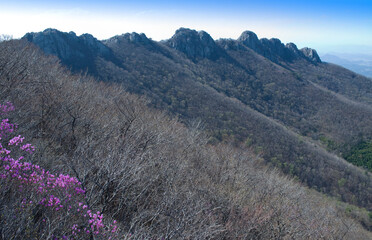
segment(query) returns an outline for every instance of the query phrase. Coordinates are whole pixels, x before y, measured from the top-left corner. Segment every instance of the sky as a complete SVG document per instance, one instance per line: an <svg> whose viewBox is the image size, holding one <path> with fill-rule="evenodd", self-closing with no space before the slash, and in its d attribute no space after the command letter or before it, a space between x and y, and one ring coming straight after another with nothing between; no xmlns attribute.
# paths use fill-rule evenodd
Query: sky
<svg viewBox="0 0 372 240"><path fill-rule="evenodd" d="M53 28L67 32L73 31L78 35L85 33L89 33L99 39L103 39L129 32L145 33L147 37L157 40L169 39L179 27L185 27L208 32L214 39L225 38L237 39L243 31L250 30L256 33L259 38L279 38L283 43L293 42L299 47L309 47L317 49L319 53L335 52L372 54L372 0L314 0L310 1L296 0L231 0L227 1L213 0L163 1L136 0L132 1L118 0L70 0L64 1L52 0L0 0L0 34L12 35L14 39L19 38L28 32L38 32L48 28Z"/></svg>

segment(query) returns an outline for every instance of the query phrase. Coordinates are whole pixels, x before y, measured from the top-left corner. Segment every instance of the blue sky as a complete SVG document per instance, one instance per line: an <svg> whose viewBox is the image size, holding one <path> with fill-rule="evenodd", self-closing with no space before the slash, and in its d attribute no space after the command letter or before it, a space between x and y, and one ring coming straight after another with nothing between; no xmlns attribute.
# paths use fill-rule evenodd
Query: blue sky
<svg viewBox="0 0 372 240"><path fill-rule="evenodd" d="M275 37L280 39L284 42L295 42L299 47L310 46L321 52L350 52L363 51L372 54L372 0L318 0L308 1L280 0L240 1L236 0L224 1L217 0L213 1L191 0L183 2L175 1L148 1L144 0L130 1L108 0L104 1L94 0L55 1L37 0L20 1L16 0L6 1L0 0L0 34L7 34L12 35L16 38L23 36L26 32L41 31L49 27L58 29L62 31L73 31L78 34L90 33L99 39L105 39L115 35L130 32L144 32L148 37L158 40L170 38L178 27L187 27L199 30L206 30L214 39L223 38L231 38L236 39L245 30L252 30L260 37Z"/></svg>

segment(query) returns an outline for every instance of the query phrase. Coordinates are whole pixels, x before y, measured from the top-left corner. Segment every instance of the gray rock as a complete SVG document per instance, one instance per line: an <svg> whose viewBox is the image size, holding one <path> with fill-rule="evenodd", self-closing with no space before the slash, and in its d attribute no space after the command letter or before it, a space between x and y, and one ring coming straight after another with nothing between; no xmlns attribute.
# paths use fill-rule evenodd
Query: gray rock
<svg viewBox="0 0 372 240"><path fill-rule="evenodd" d="M287 48L285 46L280 40L275 38L270 39L262 38L264 39L260 39L260 41L263 47L262 48L262 55L275 62L283 61L288 62L292 62L295 58L295 54L294 54Z"/></svg>
<svg viewBox="0 0 372 240"><path fill-rule="evenodd" d="M89 34L84 34L78 37L74 32L64 33L66 32L61 32L55 29L47 29L42 32L34 33L27 33L23 38L36 45L48 55L54 55L59 57L63 63L72 65L72 71L79 71L94 67L93 59L97 57L107 58L111 58L111 50L100 41Z"/></svg>
<svg viewBox="0 0 372 240"><path fill-rule="evenodd" d="M165 44L186 54L190 58L194 60L201 58L206 58L213 59L218 56L218 48L215 42L207 32L203 31L199 32L185 28L181 28L176 31L172 38L166 41Z"/></svg>
<svg viewBox="0 0 372 240"><path fill-rule="evenodd" d="M220 39L216 41L216 44L222 48L222 49L227 50L242 51L246 51L246 47L244 47L244 45L237 41L232 39Z"/></svg>
<svg viewBox="0 0 372 240"><path fill-rule="evenodd" d="M145 34L143 33L139 34L134 32L130 33L127 33L120 35L115 36L109 39L104 41L104 43L120 43L124 41L128 43L140 44L144 45L152 43L151 42L151 40L147 38Z"/></svg>
<svg viewBox="0 0 372 240"><path fill-rule="evenodd" d="M287 43L285 47L295 54L299 54L300 52L297 47L294 43Z"/></svg>
<svg viewBox="0 0 372 240"><path fill-rule="evenodd" d="M110 52L108 48L101 42L89 34L84 34L79 37L73 32L65 33L59 31L55 29L47 29L42 32L34 33L27 33L23 38L33 43L43 49L45 53L59 56L63 59L66 59L76 54L82 56L84 51L93 52L99 55L104 55Z"/></svg>
<svg viewBox="0 0 372 240"><path fill-rule="evenodd" d="M298 50L297 46L293 43L289 43L285 45L278 39L274 38L270 39L263 38L259 40L255 33L250 31L244 31L241 35L236 41L250 48L259 54L269 59L274 62L279 62L283 61L286 62L290 62L294 60L303 58L312 62L321 62L319 57L315 50L306 48L304 49ZM234 45L230 42L225 44L226 50L231 50Z"/></svg>
<svg viewBox="0 0 372 240"><path fill-rule="evenodd" d="M320 63L321 61L320 57L319 56L316 51L316 50L309 48L305 47L300 50L308 60L309 60L316 63Z"/></svg>
<svg viewBox="0 0 372 240"><path fill-rule="evenodd" d="M248 31L244 31L241 35L237 40L238 42L242 42L241 43L255 51L261 51L262 46L260 41L259 40L257 36L254 32Z"/></svg>

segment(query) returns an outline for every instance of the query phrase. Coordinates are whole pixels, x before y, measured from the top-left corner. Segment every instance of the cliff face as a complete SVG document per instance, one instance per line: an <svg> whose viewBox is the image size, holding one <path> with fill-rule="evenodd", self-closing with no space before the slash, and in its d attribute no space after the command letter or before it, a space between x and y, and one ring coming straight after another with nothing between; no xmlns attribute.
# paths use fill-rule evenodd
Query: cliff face
<svg viewBox="0 0 372 240"><path fill-rule="evenodd" d="M161 43L184 54L190 59L194 61L206 58L207 59L214 60L227 55L226 51L231 50L244 51L248 48L268 59L276 63L287 62L292 62L296 60L303 59L315 64L322 63L315 49L305 48L299 50L295 44L291 43L285 45L278 39L273 38L271 39L258 39L257 35L250 31L244 31L237 40L227 39L221 39L214 41L210 35L204 31L197 31L185 28L179 28L171 38ZM137 45L154 46L155 42L147 38L145 34L129 33L113 37L104 41L100 41L89 34L85 34L78 36L73 32L66 33L53 29L46 29L45 31L36 33L28 33L22 38L34 43L38 46L47 54L58 56L64 64L70 66L73 71L92 71L95 66L94 62L97 58L101 58L110 61L118 62L109 46L114 44L118 44L123 41Z"/></svg>
<svg viewBox="0 0 372 240"><path fill-rule="evenodd" d="M194 60L203 58L214 59L223 56L223 50L244 50L244 47L248 47L258 54L267 58L276 63L283 62L291 62L300 59L304 59L312 63L320 63L321 61L317 53L314 49L306 48L299 50L295 44L291 43L284 45L280 40L275 38L269 39L264 38L259 40L255 33L248 31L243 32L237 40L227 39L222 39L214 41L209 34L203 31L197 31L184 28L181 28L173 35L171 39L165 41L166 45L184 53L188 57Z"/></svg>
<svg viewBox="0 0 372 240"><path fill-rule="evenodd" d="M245 31L240 36L237 41L244 45L248 47L257 53L275 62L282 61L286 62L290 62L294 60L302 58L314 63L320 63L321 61L317 53L314 49L306 48L299 50L294 43L289 43L285 45L278 39L275 38L269 39L264 38L259 40L256 34L250 31Z"/></svg>
<svg viewBox="0 0 372 240"><path fill-rule="evenodd" d="M78 36L73 32L66 33L53 29L46 29L45 31L36 33L27 33L23 38L33 43L42 49L46 54L58 56L62 63L71 67L72 71L85 71L89 69L94 70L95 59L99 57L106 59L112 59L113 57L110 49L101 42L89 34L85 34Z"/></svg>
<svg viewBox="0 0 372 240"><path fill-rule="evenodd" d="M215 42L207 32L201 31L197 32L197 31L184 28L180 28L182 29L177 30L170 40L165 41L165 44L170 47L182 52L188 57L194 60L199 58L203 58L214 59L218 57L218 47Z"/></svg>

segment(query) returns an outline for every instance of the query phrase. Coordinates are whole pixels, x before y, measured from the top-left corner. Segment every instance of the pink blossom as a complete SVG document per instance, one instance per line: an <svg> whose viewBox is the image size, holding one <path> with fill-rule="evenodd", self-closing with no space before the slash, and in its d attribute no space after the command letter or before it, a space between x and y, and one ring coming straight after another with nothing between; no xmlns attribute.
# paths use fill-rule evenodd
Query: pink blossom
<svg viewBox="0 0 372 240"><path fill-rule="evenodd" d="M82 203L85 197L85 191L82 187L82 184L75 178L71 176L62 174L55 175L35 164L29 162L25 162L23 156L16 158L12 157L11 150L6 149L2 146L6 145L12 148L20 145L20 150L30 153L35 152L35 147L30 144L22 144L25 138L20 135L13 137L6 143L3 139L16 131L16 125L10 123L8 119L3 119L0 123L0 185L12 185L25 197L21 202L21 208L26 210L27 207L35 208L36 205L43 206L47 212L48 209L52 210L54 216L69 215L75 214L76 219L80 219L85 222L82 226L88 226L95 235L101 234L105 235L105 232L117 232L116 220L113 225L106 226L103 221L103 216L98 210L94 215L88 205ZM0 105L0 116L14 110L14 106L10 103ZM78 224L71 222L71 227L73 238L76 239L79 232L83 233L82 228ZM69 239L66 235L58 237L64 239ZM90 230L84 228L84 232L89 234ZM45 217L41 221L46 222ZM81 212L80 208L85 210Z"/></svg>
<svg viewBox="0 0 372 240"><path fill-rule="evenodd" d="M18 144L23 142L24 138L23 136L22 138L20 134L19 136L17 136L13 138L9 141L9 145L15 145L17 146Z"/></svg>

